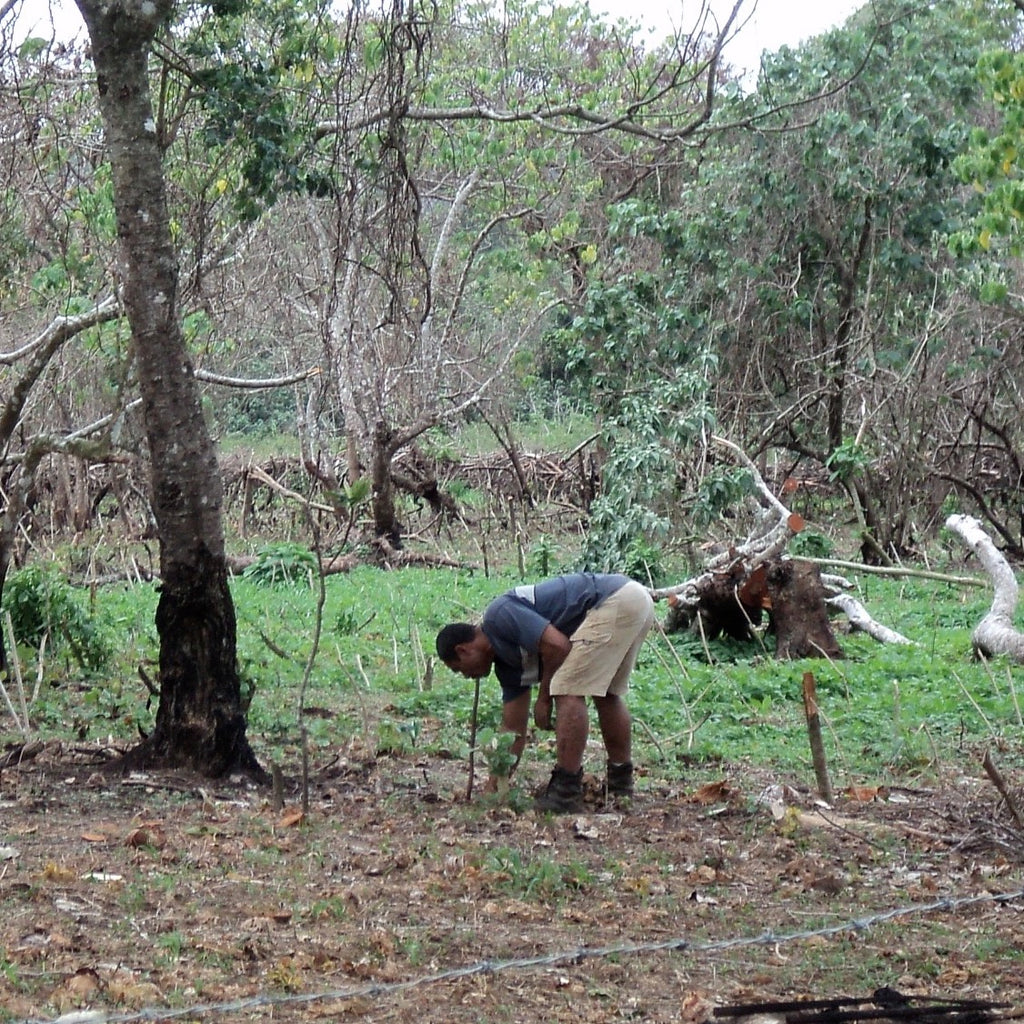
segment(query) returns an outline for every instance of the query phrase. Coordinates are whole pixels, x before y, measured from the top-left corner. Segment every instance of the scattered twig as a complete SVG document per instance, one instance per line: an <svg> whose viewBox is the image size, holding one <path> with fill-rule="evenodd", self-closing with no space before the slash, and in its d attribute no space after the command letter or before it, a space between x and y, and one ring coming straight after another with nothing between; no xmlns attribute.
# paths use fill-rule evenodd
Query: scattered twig
<svg viewBox="0 0 1024 1024"><path fill-rule="evenodd" d="M1005 802L1008 809L1018 828L1024 831L1024 821L1018 808L1016 802L1000 772L992 760L990 751L986 751L983 761L983 766L986 772Z"/></svg>
<svg viewBox="0 0 1024 1024"><path fill-rule="evenodd" d="M801 555L801 559L823 567L829 566L847 569L862 574L872 574L893 577L914 577L964 586L983 587L988 586L984 578L956 576L929 570L923 570L900 566L879 566L826 558L820 558Z"/></svg>
<svg viewBox="0 0 1024 1024"><path fill-rule="evenodd" d="M660 757L664 762L666 759L665 753L657 737L651 728L646 722L634 715L632 719L633 723L640 726L646 734L650 742L657 748Z"/></svg>

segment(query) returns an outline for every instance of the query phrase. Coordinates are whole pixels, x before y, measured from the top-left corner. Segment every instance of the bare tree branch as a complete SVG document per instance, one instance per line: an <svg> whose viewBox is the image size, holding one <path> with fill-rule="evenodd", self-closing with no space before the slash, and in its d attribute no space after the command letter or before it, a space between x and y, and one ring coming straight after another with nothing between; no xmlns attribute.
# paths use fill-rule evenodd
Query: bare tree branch
<svg viewBox="0 0 1024 1024"><path fill-rule="evenodd" d="M320 367L315 366L288 375L272 378L249 379L232 377L197 368L194 373L197 379L212 384L241 389L258 390L282 387L297 383L319 375L321 371Z"/></svg>

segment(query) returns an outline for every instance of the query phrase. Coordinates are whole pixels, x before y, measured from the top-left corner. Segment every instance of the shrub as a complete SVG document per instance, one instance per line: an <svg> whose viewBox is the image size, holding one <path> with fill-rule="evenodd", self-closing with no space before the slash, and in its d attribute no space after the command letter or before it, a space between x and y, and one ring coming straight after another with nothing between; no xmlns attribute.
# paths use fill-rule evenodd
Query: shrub
<svg viewBox="0 0 1024 1024"><path fill-rule="evenodd" d="M258 554L256 561L245 570L243 576L260 585L271 587L291 587L315 577L318 571L317 559L314 553L304 546L294 543L278 543L265 546Z"/></svg>
<svg viewBox="0 0 1024 1024"><path fill-rule="evenodd" d="M66 647L80 666L91 671L98 671L106 665L111 656L111 649L96 619L84 605L75 589L53 571L37 566L31 566L10 574L4 584L3 608L10 615L15 641L39 648L47 635L55 648Z"/></svg>

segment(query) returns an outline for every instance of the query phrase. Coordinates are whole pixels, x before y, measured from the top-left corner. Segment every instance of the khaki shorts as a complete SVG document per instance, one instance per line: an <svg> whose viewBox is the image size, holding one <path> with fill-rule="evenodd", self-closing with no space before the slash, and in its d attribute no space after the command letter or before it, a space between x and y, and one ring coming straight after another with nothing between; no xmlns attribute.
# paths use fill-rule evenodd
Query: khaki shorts
<svg viewBox="0 0 1024 1024"><path fill-rule="evenodd" d="M571 638L572 648L567 658L553 676L550 688L551 695L600 696L625 694L642 642L654 624L653 601L647 589L635 581L630 581L588 613Z"/></svg>

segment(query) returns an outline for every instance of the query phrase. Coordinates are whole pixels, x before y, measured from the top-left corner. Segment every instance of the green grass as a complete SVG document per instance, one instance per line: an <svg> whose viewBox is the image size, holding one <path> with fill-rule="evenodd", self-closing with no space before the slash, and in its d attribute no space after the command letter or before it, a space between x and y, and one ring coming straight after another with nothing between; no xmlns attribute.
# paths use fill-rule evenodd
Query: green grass
<svg viewBox="0 0 1024 1024"><path fill-rule="evenodd" d="M844 659L779 662L772 657L772 639L746 645L726 640L705 645L692 635L651 635L633 679L631 705L636 721L636 759L665 778L692 777L695 766L714 772L721 763L748 764L813 780L801 699L801 676L810 670L815 675L834 785L919 778L969 759L974 764L985 746L999 747L1004 763L1010 763L1017 745L1007 742L1021 731L1022 667L979 663L971 656L970 633L991 600L986 589L961 590L941 583L871 577L859 596L877 619L915 640L914 647L884 646L861 634L839 636ZM517 581L514 576L413 568L390 573L362 566L348 574L328 578L322 640L305 695L306 725L312 750L326 753L357 735L380 752L466 758L474 687L435 663L432 639L445 621L473 618L489 599ZM29 710L35 736L130 741L152 724L156 706L139 679L139 665L155 676L154 587L109 586L96 591L89 608L117 655L101 672L86 673L58 650L46 649L41 670L34 649L21 649L22 674L31 690L40 671L39 691ZM238 618L238 656L245 687L252 692L249 734L261 759L293 764L300 746L299 692L314 630L317 593L307 584L266 586L240 577L231 582ZM496 682L482 683L479 728L496 728L500 709ZM18 739L11 716L2 710L0 742Z"/></svg>

